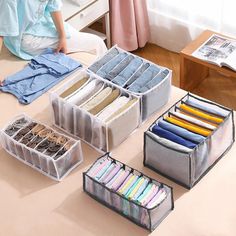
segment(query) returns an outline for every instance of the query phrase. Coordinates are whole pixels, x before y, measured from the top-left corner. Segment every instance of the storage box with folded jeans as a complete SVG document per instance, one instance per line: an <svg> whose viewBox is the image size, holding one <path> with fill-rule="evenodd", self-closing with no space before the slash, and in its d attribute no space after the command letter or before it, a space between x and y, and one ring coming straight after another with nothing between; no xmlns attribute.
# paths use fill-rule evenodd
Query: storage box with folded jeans
<svg viewBox="0 0 236 236"><path fill-rule="evenodd" d="M172 188L164 184L150 178L138 171L110 157L108 153L107 153L96 161L83 175L83 185L84 191L90 195L93 198L137 224L152 231L158 226L161 222L170 212L174 208Z"/></svg>
<svg viewBox="0 0 236 236"><path fill-rule="evenodd" d="M144 139L144 165L188 188L193 187L210 169L230 148L235 140L233 111L218 104L191 94L188 94L178 102L165 113L145 132Z"/></svg>
<svg viewBox="0 0 236 236"><path fill-rule="evenodd" d="M140 123L141 117L140 104L140 100L137 96L130 94L121 88L99 77L92 73L82 69L80 72L73 74L72 78L64 85L51 93L51 101L54 117L54 122L57 127L61 128L71 134L82 139L93 146L104 151L110 150L126 139L129 134L137 128Z"/></svg>
<svg viewBox="0 0 236 236"><path fill-rule="evenodd" d="M4 149L10 154L19 160L55 180L60 180L63 178L72 170L82 162L83 158L80 142L61 134L46 126L24 115L18 116L3 129L0 134L1 138L1 143Z"/></svg>
<svg viewBox="0 0 236 236"><path fill-rule="evenodd" d="M89 67L89 70L103 78L110 81L115 84L127 90L128 91L141 97L142 105L142 121L146 120L150 115L159 109L166 104L170 96L171 84L172 71L166 68L159 66L144 59L127 52L115 46L108 51L105 55Z"/></svg>

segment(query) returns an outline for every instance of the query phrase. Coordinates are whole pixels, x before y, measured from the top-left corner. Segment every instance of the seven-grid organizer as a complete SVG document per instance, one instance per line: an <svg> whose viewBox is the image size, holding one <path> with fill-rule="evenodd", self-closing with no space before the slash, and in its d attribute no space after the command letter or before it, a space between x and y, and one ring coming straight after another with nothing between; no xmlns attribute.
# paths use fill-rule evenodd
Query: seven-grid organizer
<svg viewBox="0 0 236 236"><path fill-rule="evenodd" d="M124 90L84 70L83 70L73 76L72 78L68 83L51 93L51 101L54 117L54 124L58 127L73 135L82 139L93 146L106 152L126 139L129 134L139 126L140 122L140 98L134 95L128 93Z"/></svg>
<svg viewBox="0 0 236 236"><path fill-rule="evenodd" d="M150 178L144 175L140 172L110 157L108 153L107 153L96 161L83 175L83 188L86 193L93 198L132 221L138 225L150 230L154 230L169 213L174 207L172 188L164 184Z"/></svg>
<svg viewBox="0 0 236 236"><path fill-rule="evenodd" d="M188 188L193 187L207 172L230 148L235 140L233 111L215 103L190 94L188 94L155 121L145 133L144 138L144 165L150 168L180 184Z"/></svg>
<svg viewBox="0 0 236 236"><path fill-rule="evenodd" d="M55 180L60 180L65 177L68 173L81 163L83 159L81 147L81 142L73 139L61 134L46 126L24 115L18 116L3 129L0 134L1 142L4 149L10 154L19 160L37 170L47 176Z"/></svg>
<svg viewBox="0 0 236 236"><path fill-rule="evenodd" d="M171 83L172 71L164 67L162 67L144 59L127 52L115 46L114 46L101 58L90 66L89 70L108 81L119 86L123 88L128 92L136 95L141 98L141 103L142 121L145 121L148 117L159 109L168 102L170 94L171 88Z"/></svg>

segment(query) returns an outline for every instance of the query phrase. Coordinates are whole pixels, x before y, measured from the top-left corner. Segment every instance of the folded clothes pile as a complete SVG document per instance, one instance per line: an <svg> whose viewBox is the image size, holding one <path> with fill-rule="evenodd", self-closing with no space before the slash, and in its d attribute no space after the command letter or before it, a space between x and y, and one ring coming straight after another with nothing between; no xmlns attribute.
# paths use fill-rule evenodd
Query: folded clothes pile
<svg viewBox="0 0 236 236"><path fill-rule="evenodd" d="M23 115L21 115L3 129L0 133L1 142L6 151L7 151L18 159L36 169L46 175L56 180L60 180L74 168L81 163L83 158L82 155L80 142L61 134L46 126Z"/></svg>
<svg viewBox="0 0 236 236"><path fill-rule="evenodd" d="M89 170L88 175L104 185L108 188L114 191L128 199L136 202L142 206L144 206L148 208L152 208L156 206L162 202L165 198L167 194L164 188L155 184L150 181L150 179L146 178L141 175L134 174L129 170L124 169L121 164L113 162L109 157L98 162Z"/></svg>
<svg viewBox="0 0 236 236"><path fill-rule="evenodd" d="M157 226L169 212L173 209L172 192L171 188L146 176L141 173L110 157L109 154L105 154L104 156L98 159L86 173L84 173L84 189L89 195L133 221L137 224L151 230L155 229Z"/></svg>
<svg viewBox="0 0 236 236"><path fill-rule="evenodd" d="M119 144L125 140L129 134L135 130L139 126L141 119L140 98L137 96L109 82L86 70L80 70L79 72L74 74L71 79L56 90L51 93L51 101L54 117L54 121L55 125L80 138L93 146L106 152Z"/></svg>
<svg viewBox="0 0 236 236"><path fill-rule="evenodd" d="M104 122L108 122L130 107L137 99L133 99L127 95L123 95L121 91L117 88L113 88L101 81L97 80L89 80L89 76L86 76L63 92L60 97L64 99L71 104L75 104L75 105L97 117Z"/></svg>
<svg viewBox="0 0 236 236"><path fill-rule="evenodd" d="M191 94L188 94L184 97L156 120L145 133L144 138L144 165L166 176L188 188L192 188L207 172L231 147L235 139L233 111L218 104Z"/></svg>
<svg viewBox="0 0 236 236"><path fill-rule="evenodd" d="M225 117L229 114L229 112L207 103L202 103L190 96L186 101L182 101L182 103L176 106L174 111L171 111L155 124L152 128L152 132L160 137L176 143L191 149L196 147L197 145L205 140L205 138L212 134L223 121Z"/></svg>
<svg viewBox="0 0 236 236"><path fill-rule="evenodd" d="M172 71L164 67L155 64L142 58L114 46L101 58L97 61L92 64L88 69L100 77L124 89L128 92L135 94L141 98L142 121L146 120L149 116L166 104L168 100L170 95L171 83Z"/></svg>
<svg viewBox="0 0 236 236"><path fill-rule="evenodd" d="M5 79L0 87L0 91L10 93L17 97L20 103L25 104L29 104L44 93L64 79L67 75L78 68L82 66L81 64L62 53L56 53L51 49L47 49L44 53L32 59L26 67L22 70L18 72L13 75L9 76Z"/></svg>
<svg viewBox="0 0 236 236"><path fill-rule="evenodd" d="M133 55L126 53L128 52L118 50L117 48L112 48L105 56L88 68L93 72L101 77L110 81L133 92L138 93L144 93L154 87L167 77L168 74L170 73L168 69L162 68L145 61L142 59Z"/></svg>

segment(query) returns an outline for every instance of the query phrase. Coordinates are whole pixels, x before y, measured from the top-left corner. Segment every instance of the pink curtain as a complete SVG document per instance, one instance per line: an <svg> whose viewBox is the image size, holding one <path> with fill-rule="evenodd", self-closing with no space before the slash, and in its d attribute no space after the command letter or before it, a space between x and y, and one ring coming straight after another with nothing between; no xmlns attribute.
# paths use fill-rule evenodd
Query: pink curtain
<svg viewBox="0 0 236 236"><path fill-rule="evenodd" d="M112 44L116 44L120 47L128 51L131 51L135 50L139 47L144 47L147 42L149 38L150 32L148 18L146 0L110 0L111 22Z"/></svg>

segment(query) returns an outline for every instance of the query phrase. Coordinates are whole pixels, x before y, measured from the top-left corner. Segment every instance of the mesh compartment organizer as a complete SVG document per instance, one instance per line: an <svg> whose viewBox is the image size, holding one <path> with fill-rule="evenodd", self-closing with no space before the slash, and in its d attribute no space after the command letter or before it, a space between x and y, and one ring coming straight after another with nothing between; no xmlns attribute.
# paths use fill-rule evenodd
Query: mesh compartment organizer
<svg viewBox="0 0 236 236"><path fill-rule="evenodd" d="M144 134L144 165L182 185L188 188L192 188L213 166L231 147L235 140L233 111L218 104L191 94L187 94L166 112L156 120ZM171 130L171 137L169 132Z"/></svg>
<svg viewBox="0 0 236 236"><path fill-rule="evenodd" d="M114 46L102 57L91 65L88 69L93 72L112 83L124 88L128 92L136 95L140 97L141 99L142 117L142 121L145 121L148 117L159 109L168 102L169 96L170 96L172 71L164 67L162 67L144 59L127 52L121 49L116 46Z"/></svg>
<svg viewBox="0 0 236 236"><path fill-rule="evenodd" d="M83 190L91 197L140 226L153 231L169 213L174 208L172 188L164 184L150 178L144 175L140 172L110 157L108 153L107 153L96 161L83 175ZM130 184L129 188L127 188L126 184Z"/></svg>
<svg viewBox="0 0 236 236"><path fill-rule="evenodd" d="M74 73L70 81L51 93L50 97L51 101L54 118L54 124L58 127L73 135L82 139L98 149L106 152L119 144L126 139L128 135L138 127L140 123L140 99L136 96L128 93L124 90L108 82L85 70L82 70L78 73ZM107 89L115 96L113 102L109 103L103 108L93 105L96 103L96 99ZM105 120L103 111L104 113L106 109L106 116L110 115L110 110L118 108L120 105L120 108ZM88 106L89 102L92 108L88 111ZM113 103L118 102L115 106L111 107ZM124 106L122 106L123 102L126 102Z"/></svg>
<svg viewBox="0 0 236 236"><path fill-rule="evenodd" d="M45 175L55 180L62 180L65 176L82 162L83 158L81 146L81 142L61 134L46 126L36 121L25 115L19 115L4 128L0 133L1 143L4 149L11 155Z"/></svg>

